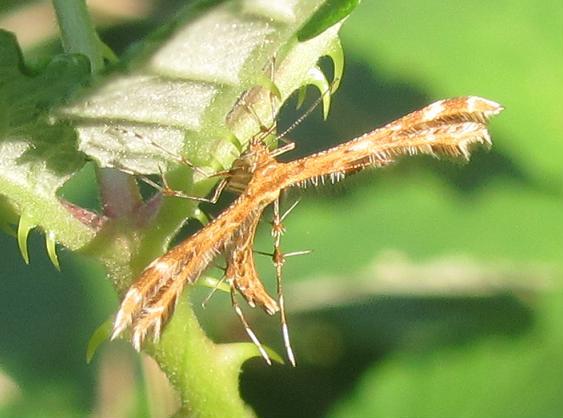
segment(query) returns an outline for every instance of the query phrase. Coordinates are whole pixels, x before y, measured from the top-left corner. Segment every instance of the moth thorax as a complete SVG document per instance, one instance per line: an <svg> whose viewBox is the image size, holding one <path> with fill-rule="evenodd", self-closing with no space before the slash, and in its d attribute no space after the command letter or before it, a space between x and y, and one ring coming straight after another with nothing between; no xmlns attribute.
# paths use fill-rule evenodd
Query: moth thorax
<svg viewBox="0 0 563 418"><path fill-rule="evenodd" d="M256 168L256 162L254 156L244 152L234 163L230 171L227 187L230 191L241 193L245 190Z"/></svg>

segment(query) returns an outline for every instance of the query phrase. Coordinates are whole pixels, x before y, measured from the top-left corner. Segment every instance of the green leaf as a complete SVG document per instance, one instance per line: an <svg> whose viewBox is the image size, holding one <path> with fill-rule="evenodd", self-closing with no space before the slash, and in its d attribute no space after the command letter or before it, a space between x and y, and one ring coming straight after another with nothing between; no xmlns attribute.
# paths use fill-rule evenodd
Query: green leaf
<svg viewBox="0 0 563 418"><path fill-rule="evenodd" d="M257 121L247 111L239 110L227 118L238 98L251 87L263 84L264 71L268 77L273 53L279 50L273 82L283 102L296 89L321 56L331 53L338 28L334 28L307 42L297 44L293 41L296 30L320 2L300 2L291 7L293 19L271 23L276 17L260 6L260 2L247 1L242 9L229 2L215 7L209 12L182 17L185 21L175 23L183 26L161 42L157 49L132 60L129 70L116 73L75 102L61 109L59 117L64 120L72 120L76 124L79 137L79 148L98 162L99 166L122 168L141 174L157 174L165 172L178 165L178 155L184 154L193 164L215 170L227 168L240 152L233 143L233 133L244 146L258 128ZM262 123L267 126L273 118L268 96L262 93L248 104L252 106Z"/></svg>
<svg viewBox="0 0 563 418"><path fill-rule="evenodd" d="M102 343L108 340L111 334L113 323L113 318L110 318L102 323L94 332L90 338L88 342L86 353L86 362L89 363L91 362L96 352Z"/></svg>
<svg viewBox="0 0 563 418"><path fill-rule="evenodd" d="M385 417L475 417L479 416L496 417L558 417L563 406L563 401L559 395L563 390L563 378L560 367L563 361L563 355L560 349L563 340L561 315L562 295L559 293L542 299L539 305L537 325L533 331L519 338L491 338L463 346L447 347L416 353L402 353L369 370L360 381L354 394L348 399L341 402L329 416L333 418L356 416Z"/></svg>
<svg viewBox="0 0 563 418"><path fill-rule="evenodd" d="M359 4L360 0L328 0L321 6L299 31L297 36L299 41L303 42L316 36L323 32L331 26L339 22L350 14L356 7Z"/></svg>
<svg viewBox="0 0 563 418"><path fill-rule="evenodd" d="M322 97L323 107L323 116L325 120L328 116L330 108L331 98L330 94L326 94L324 93L330 90L330 86L324 74L319 67L313 67L309 72L307 77L304 81L304 85L300 88L298 97L297 108L301 107L305 99L307 86L310 85L316 87L319 91Z"/></svg>
<svg viewBox="0 0 563 418"><path fill-rule="evenodd" d="M49 112L54 106L63 101L89 78L89 64L83 57L75 55L56 56L40 74L30 75L25 72L20 51L12 34L0 30L0 112L3 116L0 127L0 192L20 214L24 214L28 222L50 230L57 230L57 238L69 248L77 248L92 236L91 231L70 215L56 196L56 191L74 174L80 169L84 162L83 156L75 150L74 133L70 126L52 121Z"/></svg>
<svg viewBox="0 0 563 418"><path fill-rule="evenodd" d="M21 127L23 125L40 123L47 124L48 111L65 100L90 78L88 59L78 54L59 55L53 58L40 74L30 74L25 68L20 50L14 35L0 29L0 92L3 120L1 133L5 135L7 130ZM31 129L33 134L33 125Z"/></svg>

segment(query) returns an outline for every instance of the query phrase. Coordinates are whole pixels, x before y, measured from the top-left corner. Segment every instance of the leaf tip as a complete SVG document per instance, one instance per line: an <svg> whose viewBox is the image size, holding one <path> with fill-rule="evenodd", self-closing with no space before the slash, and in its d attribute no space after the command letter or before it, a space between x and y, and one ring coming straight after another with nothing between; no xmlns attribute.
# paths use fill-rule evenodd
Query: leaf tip
<svg viewBox="0 0 563 418"><path fill-rule="evenodd" d="M108 319L101 324L93 333L88 342L86 353L86 363L90 364L92 360L100 345L105 341L109 339L112 328L112 320Z"/></svg>

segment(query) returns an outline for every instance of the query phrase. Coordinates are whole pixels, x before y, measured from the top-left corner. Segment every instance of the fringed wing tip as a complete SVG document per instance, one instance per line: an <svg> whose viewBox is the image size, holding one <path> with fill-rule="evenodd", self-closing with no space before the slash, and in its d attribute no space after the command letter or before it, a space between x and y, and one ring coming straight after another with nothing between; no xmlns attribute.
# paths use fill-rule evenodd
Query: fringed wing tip
<svg viewBox="0 0 563 418"><path fill-rule="evenodd" d="M474 97L482 102L485 108L484 112L487 112L492 116L499 114L500 112L504 110L504 107L500 104L491 100L475 96Z"/></svg>
<svg viewBox="0 0 563 418"><path fill-rule="evenodd" d="M120 336L127 327L132 323L135 313L140 310L143 302L143 297L136 287L131 287L125 296L121 304L115 319L111 339L113 340Z"/></svg>
<svg viewBox="0 0 563 418"><path fill-rule="evenodd" d="M454 103L458 101L464 103L467 111L473 113L482 113L487 119L500 113L504 108L501 104L485 98L477 96L467 96L448 100Z"/></svg>

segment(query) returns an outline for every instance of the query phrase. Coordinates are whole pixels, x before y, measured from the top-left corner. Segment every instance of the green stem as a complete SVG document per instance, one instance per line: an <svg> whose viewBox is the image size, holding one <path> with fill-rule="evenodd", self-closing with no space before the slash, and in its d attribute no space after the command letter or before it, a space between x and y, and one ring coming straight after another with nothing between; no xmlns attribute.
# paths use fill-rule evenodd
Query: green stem
<svg viewBox="0 0 563 418"><path fill-rule="evenodd" d="M53 0L53 5L55 9L58 23L60 29L63 47L65 52L70 53L79 53L88 57L90 61L92 73L97 73L102 70L104 66L102 44L94 27L87 9L85 0Z"/></svg>
<svg viewBox="0 0 563 418"><path fill-rule="evenodd" d="M182 405L175 418L201 417L210 418L232 417L247 418L255 416L252 410L246 406L240 397L238 386L238 376L242 362L256 353L254 347L247 344L230 344L216 345L208 339L199 324L194 312L184 295L177 307L173 318L167 327L159 344L146 349L156 360L181 395Z"/></svg>

